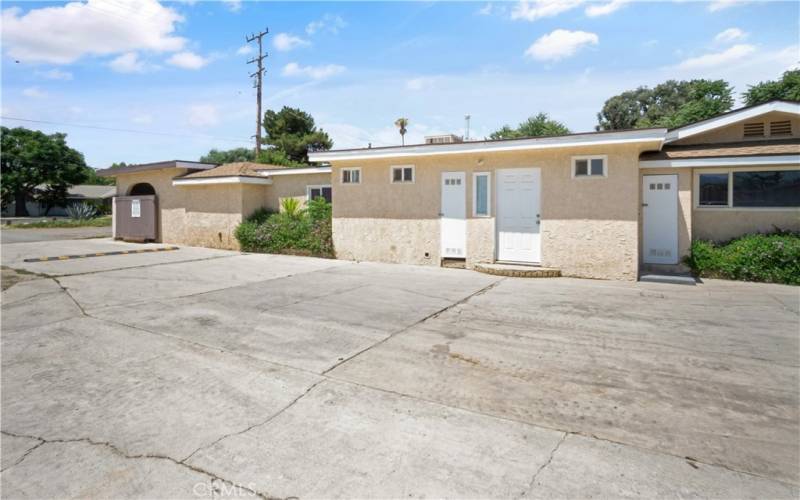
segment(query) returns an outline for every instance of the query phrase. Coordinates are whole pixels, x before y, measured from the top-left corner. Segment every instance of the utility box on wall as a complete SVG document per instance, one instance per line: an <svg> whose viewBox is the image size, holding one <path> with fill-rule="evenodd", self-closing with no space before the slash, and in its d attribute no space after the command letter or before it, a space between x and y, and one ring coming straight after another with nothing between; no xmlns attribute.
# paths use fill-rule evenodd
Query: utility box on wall
<svg viewBox="0 0 800 500"><path fill-rule="evenodd" d="M115 239L119 239L135 241L158 241L157 195L140 195L138 196L118 196L113 198L113 235Z"/></svg>

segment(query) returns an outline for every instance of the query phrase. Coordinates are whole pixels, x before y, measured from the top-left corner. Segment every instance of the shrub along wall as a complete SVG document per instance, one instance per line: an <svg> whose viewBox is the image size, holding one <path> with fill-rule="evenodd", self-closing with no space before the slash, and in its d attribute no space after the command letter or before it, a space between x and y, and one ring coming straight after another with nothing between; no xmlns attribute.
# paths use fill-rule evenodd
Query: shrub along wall
<svg viewBox="0 0 800 500"><path fill-rule="evenodd" d="M708 241L697 240L692 243L691 253L685 261L696 275L706 277L800 285L800 233L778 231L771 234L756 234L748 235L720 244Z"/></svg>
<svg viewBox="0 0 800 500"><path fill-rule="evenodd" d="M274 253L313 256L331 258L335 257L332 238L331 205L321 198L310 201L307 208L301 208L295 199L284 199L282 207L283 211L278 214L262 209L254 213L237 227L234 234L244 252Z"/></svg>

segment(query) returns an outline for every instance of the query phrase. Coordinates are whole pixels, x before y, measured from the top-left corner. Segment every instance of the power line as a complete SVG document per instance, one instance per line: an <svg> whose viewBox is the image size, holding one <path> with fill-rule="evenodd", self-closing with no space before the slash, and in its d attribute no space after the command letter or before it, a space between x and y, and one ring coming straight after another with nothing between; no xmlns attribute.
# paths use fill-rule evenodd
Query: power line
<svg viewBox="0 0 800 500"><path fill-rule="evenodd" d="M0 120L8 120L52 125L83 128L116 132L133 133L162 136L205 139L210 139L237 142L251 143L249 139L245 139L213 136L209 135L187 134L181 134L165 132L139 130L88 125L64 122L47 121L5 116L0 116Z"/></svg>

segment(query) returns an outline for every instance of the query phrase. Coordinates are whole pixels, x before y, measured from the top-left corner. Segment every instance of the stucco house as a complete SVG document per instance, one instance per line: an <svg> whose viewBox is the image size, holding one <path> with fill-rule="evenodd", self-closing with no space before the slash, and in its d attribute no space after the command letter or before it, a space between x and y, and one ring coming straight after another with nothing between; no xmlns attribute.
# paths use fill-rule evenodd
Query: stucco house
<svg viewBox="0 0 800 500"><path fill-rule="evenodd" d="M114 237L124 237L118 230L119 217L123 215L117 208L118 201L139 196L156 198L154 240L160 242L225 249L239 249L234 235L235 229L242 220L260 207L279 211L282 198L293 197L303 201L320 196L331 199L330 167L290 168L245 162L220 165L187 161L173 160L102 170L97 174L116 178L116 196L114 200Z"/></svg>
<svg viewBox="0 0 800 500"><path fill-rule="evenodd" d="M563 275L635 281L643 270L679 270L693 238L725 240L747 233L780 229L800 230L800 103L774 101L757 106L744 108L672 130L661 128L571 134L553 137L442 143L313 152L308 159L332 166L333 238L338 258L414 264L441 265L445 259L463 259L468 269L482 262L513 262L559 269Z"/></svg>

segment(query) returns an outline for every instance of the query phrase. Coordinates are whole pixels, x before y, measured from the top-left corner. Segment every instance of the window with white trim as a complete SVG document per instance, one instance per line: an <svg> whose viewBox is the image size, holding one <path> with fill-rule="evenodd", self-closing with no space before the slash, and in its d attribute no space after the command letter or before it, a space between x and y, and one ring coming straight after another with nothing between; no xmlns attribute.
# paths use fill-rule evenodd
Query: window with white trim
<svg viewBox="0 0 800 500"><path fill-rule="evenodd" d="M341 170L341 175L340 180L341 184L360 184L360 178L361 168L345 168Z"/></svg>
<svg viewBox="0 0 800 500"><path fill-rule="evenodd" d="M473 217L489 217L491 210L491 177L489 172L477 172L473 174Z"/></svg>
<svg viewBox="0 0 800 500"><path fill-rule="evenodd" d="M412 165L402 165L398 166L391 166L390 171L391 176L390 178L392 183L413 183L415 175L415 167Z"/></svg>
<svg viewBox="0 0 800 500"><path fill-rule="evenodd" d="M310 201L320 197L324 198L328 203L332 203L332 189L330 185L319 185L315 186L307 186L307 201Z"/></svg>
<svg viewBox="0 0 800 500"><path fill-rule="evenodd" d="M607 156L603 155L601 156L577 156L572 158L572 178L584 178L603 177L607 176Z"/></svg>
<svg viewBox="0 0 800 500"><path fill-rule="evenodd" d="M791 208L800 207L800 170L724 170L720 171L696 173L697 194L696 203L698 208Z"/></svg>

